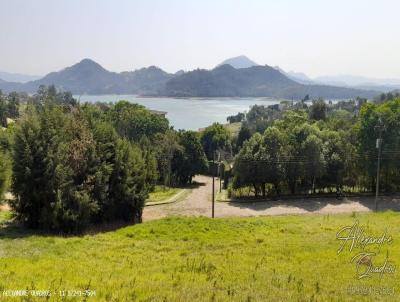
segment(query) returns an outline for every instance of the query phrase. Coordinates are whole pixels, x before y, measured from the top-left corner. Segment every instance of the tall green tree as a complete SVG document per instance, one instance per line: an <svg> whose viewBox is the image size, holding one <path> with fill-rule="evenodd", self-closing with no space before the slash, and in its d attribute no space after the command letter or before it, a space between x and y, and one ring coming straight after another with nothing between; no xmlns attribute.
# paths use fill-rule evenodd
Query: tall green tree
<svg viewBox="0 0 400 302"><path fill-rule="evenodd" d="M179 142L182 148L178 150L175 154L173 161L173 167L172 169L177 178L179 183L184 184L191 183L193 177L197 174L204 173L207 171L208 165L207 160L202 147L199 137L197 133L193 131L183 131L179 133Z"/></svg>
<svg viewBox="0 0 400 302"><path fill-rule="evenodd" d="M7 98L7 111L10 118L14 119L18 117L19 117L19 110L20 102L18 93L14 92L13 92L9 94Z"/></svg>
<svg viewBox="0 0 400 302"><path fill-rule="evenodd" d="M119 137L112 125L105 120L97 119L91 115L91 111L81 111L79 106L72 110L65 110L66 107L52 100L45 100L42 105L28 108L31 112L20 121L16 130L13 157L13 180L12 189L16 199L11 205L18 219L31 227L59 230L66 232L79 232L91 223L120 220L140 222L144 201L149 191L148 172L142 150L127 140Z"/></svg>
<svg viewBox="0 0 400 302"><path fill-rule="evenodd" d="M15 141L13 148L13 157L12 190L17 199L11 204L18 218L30 227L36 227L43 226L48 227L49 219L48 213L52 212L51 208L57 197L56 175L55 171L57 164L57 148L63 135L62 128L65 121L62 112L58 108L48 107L39 115L32 111L20 123L16 128Z"/></svg>
<svg viewBox="0 0 400 302"><path fill-rule="evenodd" d="M109 112L110 118L119 134L124 137L136 142L139 142L142 137L146 136L151 139L158 133L165 133L169 127L169 122L164 116L152 113L144 107L140 105L131 103L127 101L120 101L114 105Z"/></svg>
<svg viewBox="0 0 400 302"><path fill-rule="evenodd" d="M218 123L214 123L214 124L206 128L201 134L201 142L204 151L208 159L212 160L215 153L219 149L227 151L231 151L230 134L228 130L222 125Z"/></svg>
<svg viewBox="0 0 400 302"><path fill-rule="evenodd" d="M325 120L327 115L327 106L324 100L322 99L317 99L319 100L314 100L310 108L310 119L315 120Z"/></svg>
<svg viewBox="0 0 400 302"><path fill-rule="evenodd" d="M7 161L6 157L0 149L0 202L2 201L3 197L3 195L5 192L7 180Z"/></svg>

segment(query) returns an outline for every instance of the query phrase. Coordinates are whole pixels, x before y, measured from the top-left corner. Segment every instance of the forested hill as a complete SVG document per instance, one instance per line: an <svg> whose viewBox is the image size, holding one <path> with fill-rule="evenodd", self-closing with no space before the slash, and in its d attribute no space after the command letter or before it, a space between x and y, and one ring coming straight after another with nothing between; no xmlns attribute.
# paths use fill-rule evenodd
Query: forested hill
<svg viewBox="0 0 400 302"><path fill-rule="evenodd" d="M85 59L72 66L57 72L50 73L41 79L23 84L10 82L0 82L0 89L7 92L11 91L26 92L35 92L40 85L54 85L59 89L66 91L70 91L74 94L149 94L157 95L164 86L166 81L174 75L169 74L157 67L153 66L133 71L117 73L108 71L97 63L89 59Z"/></svg>
<svg viewBox="0 0 400 302"><path fill-rule="evenodd" d="M205 70L199 69L183 74L168 81L163 92L164 96L189 97L277 97L291 99L301 99L307 94L312 98L320 97L327 98L351 98L356 96L370 98L377 95L379 92L323 85L307 85L301 84L290 79L274 68L267 66L254 66L246 68L236 69L227 64L218 67L212 70Z"/></svg>
<svg viewBox="0 0 400 302"><path fill-rule="evenodd" d="M372 98L380 92L357 89L337 87L325 85L305 85L294 81L274 68L267 66L254 66L237 69L228 64L221 65L211 70L203 70L199 69L188 72L179 72L175 74L168 73L157 67L153 66L133 71L117 73L108 71L97 63L89 59L85 59L80 62L57 72L50 73L41 79L24 83L0 81L0 90L7 92L15 91L32 93L36 91L40 85L53 85L64 91L70 91L74 94L131 94L176 97L276 97L290 99L301 99L308 94L312 98L322 97L327 98L352 98L357 97Z"/></svg>

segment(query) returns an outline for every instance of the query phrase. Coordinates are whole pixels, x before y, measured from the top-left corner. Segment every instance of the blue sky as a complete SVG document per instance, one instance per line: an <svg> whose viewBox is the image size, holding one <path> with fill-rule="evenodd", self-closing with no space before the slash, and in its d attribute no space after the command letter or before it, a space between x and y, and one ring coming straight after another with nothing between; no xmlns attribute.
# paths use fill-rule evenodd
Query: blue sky
<svg viewBox="0 0 400 302"><path fill-rule="evenodd" d="M249 0L245 1L209 0L79 0L0 0L0 70L40 75L71 65L84 58L91 58L112 71L132 70L154 64L172 73L180 69L211 68L226 58L243 54L261 64L278 65L287 70L301 71L311 76L339 74L351 74L382 78L400 78L400 25L399 21L400 1L392 0L369 1L351 0L320 1L308 0Z"/></svg>

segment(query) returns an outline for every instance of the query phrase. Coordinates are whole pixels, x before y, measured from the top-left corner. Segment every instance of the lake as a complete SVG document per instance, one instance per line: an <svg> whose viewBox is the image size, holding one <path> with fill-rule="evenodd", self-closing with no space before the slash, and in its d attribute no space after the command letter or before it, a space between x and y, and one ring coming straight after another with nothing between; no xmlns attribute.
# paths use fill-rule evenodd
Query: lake
<svg viewBox="0 0 400 302"><path fill-rule="evenodd" d="M262 105L268 105L280 103L281 100L270 98L180 98L173 98L139 97L132 95L84 95L80 96L74 96L82 102L115 102L119 100L125 100L143 105L149 109L163 111L167 112L167 117L172 125L175 129L196 130L207 126L215 122L223 123L227 123L226 118L231 115L234 115L240 112L248 111L251 106L255 104Z"/></svg>

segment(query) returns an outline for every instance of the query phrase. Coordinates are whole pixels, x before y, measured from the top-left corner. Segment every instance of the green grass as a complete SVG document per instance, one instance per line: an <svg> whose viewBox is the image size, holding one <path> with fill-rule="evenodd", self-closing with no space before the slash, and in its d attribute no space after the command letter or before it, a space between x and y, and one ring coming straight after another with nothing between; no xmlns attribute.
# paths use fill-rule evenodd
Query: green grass
<svg viewBox="0 0 400 302"><path fill-rule="evenodd" d="M336 233L341 227L353 224L357 218L365 228L367 233L377 235L385 229L395 238L389 249L389 260L400 266L400 217L398 213L386 212L377 214L283 216L279 217L211 219L207 218L169 218L126 227L112 232L81 236L65 237L33 234L21 231L17 228L3 227L0 231L0 292L9 289L21 289L80 290L89 288L96 291L96 295L86 301L389 301L399 301L399 273L363 280L355 280L355 268L350 262L351 255L348 250L337 256L338 243ZM395 287L395 296L374 295L370 296L348 295L347 287L366 285ZM83 301L82 297L62 300L55 294L49 301ZM45 298L32 298L28 300L14 298L5 301L45 301ZM386 246L379 257L386 253ZM1 213L2 219L9 219Z"/></svg>
<svg viewBox="0 0 400 302"><path fill-rule="evenodd" d="M145 201L148 202L160 202L169 200L171 198L183 190L182 188L174 188L170 187L156 186L154 192L149 193L149 198Z"/></svg>
<svg viewBox="0 0 400 302"><path fill-rule="evenodd" d="M241 122L238 122L234 123L229 123L224 125L226 129L230 132L232 136L237 136L240 130L241 124Z"/></svg>

